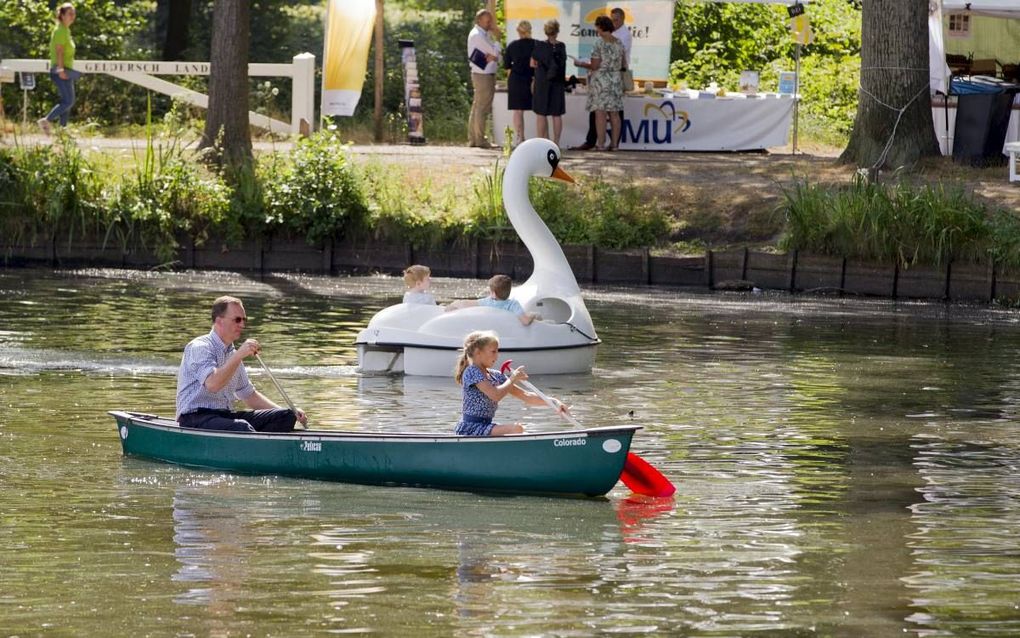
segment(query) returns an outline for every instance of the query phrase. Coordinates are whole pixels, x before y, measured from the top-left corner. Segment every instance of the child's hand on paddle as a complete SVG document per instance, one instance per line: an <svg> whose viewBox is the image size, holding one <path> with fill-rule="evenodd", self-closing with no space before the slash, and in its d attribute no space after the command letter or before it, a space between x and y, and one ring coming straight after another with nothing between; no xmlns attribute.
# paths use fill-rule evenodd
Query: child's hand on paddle
<svg viewBox="0 0 1020 638"><path fill-rule="evenodd" d="M528 378L524 365L512 370L509 376L511 380L515 382L520 381L526 381Z"/></svg>

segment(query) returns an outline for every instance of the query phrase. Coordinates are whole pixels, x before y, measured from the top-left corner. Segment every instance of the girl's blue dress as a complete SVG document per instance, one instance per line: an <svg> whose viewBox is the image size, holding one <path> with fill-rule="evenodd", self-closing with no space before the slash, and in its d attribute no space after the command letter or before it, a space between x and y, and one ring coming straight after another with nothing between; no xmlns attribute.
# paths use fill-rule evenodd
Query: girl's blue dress
<svg viewBox="0 0 1020 638"><path fill-rule="evenodd" d="M507 377L501 373L493 371L488 375L475 365L469 365L465 370L462 377L463 397L462 417L456 428L456 434L463 436L489 436L494 424L492 423L498 404L487 397L476 385L483 380L489 380L492 385L497 386L505 382Z"/></svg>

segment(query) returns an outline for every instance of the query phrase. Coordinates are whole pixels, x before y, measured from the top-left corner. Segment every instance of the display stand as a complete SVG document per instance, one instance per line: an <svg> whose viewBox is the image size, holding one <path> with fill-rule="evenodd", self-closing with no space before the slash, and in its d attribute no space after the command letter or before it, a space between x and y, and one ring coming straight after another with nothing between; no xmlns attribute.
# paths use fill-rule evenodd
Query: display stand
<svg viewBox="0 0 1020 638"><path fill-rule="evenodd" d="M408 142L413 145L422 145L426 143L426 139L424 135L423 122L424 117L414 41L402 39L398 41L400 48L404 79L404 97L407 127Z"/></svg>

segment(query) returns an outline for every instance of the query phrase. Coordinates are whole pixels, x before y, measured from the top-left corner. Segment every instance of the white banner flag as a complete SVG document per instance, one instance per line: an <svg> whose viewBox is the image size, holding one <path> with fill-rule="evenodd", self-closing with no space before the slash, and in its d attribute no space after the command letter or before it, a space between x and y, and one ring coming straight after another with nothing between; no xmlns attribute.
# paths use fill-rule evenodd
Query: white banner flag
<svg viewBox="0 0 1020 638"><path fill-rule="evenodd" d="M333 115L352 116L359 101L364 82L376 15L376 0L329 0L326 27L323 62L322 106L321 111L323 116Z"/></svg>

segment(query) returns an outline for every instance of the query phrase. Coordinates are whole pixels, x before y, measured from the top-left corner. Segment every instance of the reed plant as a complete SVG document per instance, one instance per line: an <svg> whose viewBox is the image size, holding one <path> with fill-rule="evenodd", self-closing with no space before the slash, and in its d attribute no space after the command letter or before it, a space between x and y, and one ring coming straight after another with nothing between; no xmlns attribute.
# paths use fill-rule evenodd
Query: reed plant
<svg viewBox="0 0 1020 638"><path fill-rule="evenodd" d="M375 239L411 242L415 247L429 247L458 242L468 237L467 219L462 210L467 197L461 184L439 184L430 176L411 176L403 167L382 164L377 161L369 161L359 166L359 176L369 210L369 218L364 230Z"/></svg>
<svg viewBox="0 0 1020 638"><path fill-rule="evenodd" d="M125 247L134 237L166 263L172 262L179 246L178 237L189 236L197 245L223 230L230 207L231 190L217 173L206 169L194 154L186 148L177 129L165 126L156 141L150 101L146 129L146 144L142 160L128 174L111 202L107 237L118 235ZM175 118L173 108L166 117Z"/></svg>
<svg viewBox="0 0 1020 638"><path fill-rule="evenodd" d="M503 189L505 168L502 157L497 157L491 168L484 171L475 179L473 184L474 196L468 211L469 215L466 224L466 231L470 234L478 237L496 240L506 238L510 233L512 227L504 211L503 198Z"/></svg>
<svg viewBox="0 0 1020 638"><path fill-rule="evenodd" d="M103 184L92 163L67 134L58 131L54 144L47 147L32 147L16 146L5 152L0 162L0 184L7 184L1 191L0 211L5 238L11 244L36 244L41 238L51 242L65 236L69 244L82 237L95 234L97 217L103 195Z"/></svg>
<svg viewBox="0 0 1020 638"><path fill-rule="evenodd" d="M630 185L620 186L599 178L595 178L573 186L545 180L534 180L529 188L533 204L554 235L561 243L594 245L605 248L618 249L655 246L669 234L671 216L660 202L644 200L639 189Z"/></svg>
<svg viewBox="0 0 1020 638"><path fill-rule="evenodd" d="M1020 265L1020 223L1012 213L990 208L960 188L941 185L917 185L904 181L888 184L870 181L859 175L849 185L837 186L801 183L784 191L784 201L779 210L785 217L784 233L779 242L780 248L868 260L895 261L904 269L916 264L943 265L950 261L976 261L991 258L1007 266Z"/></svg>

